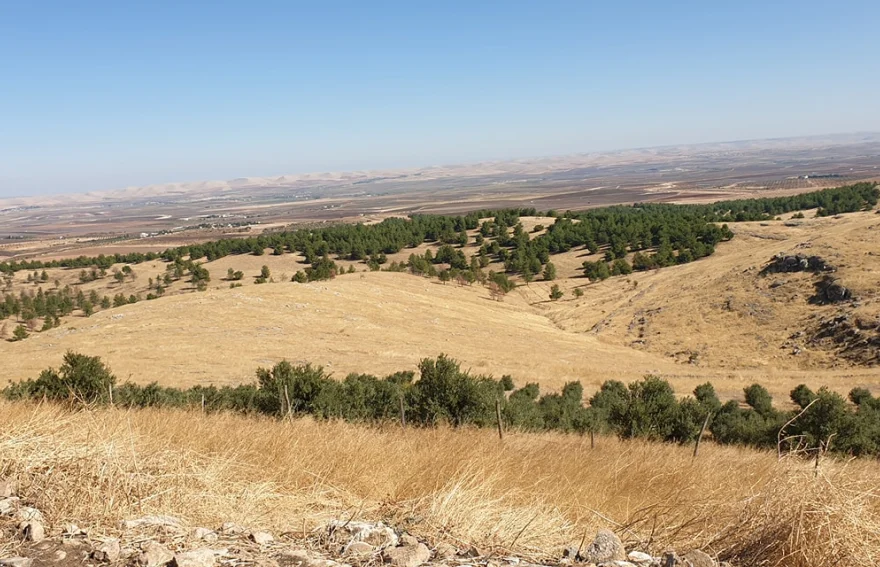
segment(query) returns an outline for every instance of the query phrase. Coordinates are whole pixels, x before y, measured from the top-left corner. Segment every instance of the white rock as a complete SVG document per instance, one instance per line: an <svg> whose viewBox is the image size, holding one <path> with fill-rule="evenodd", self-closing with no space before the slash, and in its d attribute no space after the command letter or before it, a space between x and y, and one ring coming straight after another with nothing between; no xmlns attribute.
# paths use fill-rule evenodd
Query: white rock
<svg viewBox="0 0 880 567"><path fill-rule="evenodd" d="M17 497L9 497L5 498L0 498L0 515L9 515L13 513L18 506L19 500Z"/></svg>
<svg viewBox="0 0 880 567"><path fill-rule="evenodd" d="M131 529L149 527L160 527L181 528L181 522L176 518L168 516L154 515L150 515L139 518L126 520L122 521L122 527L125 529Z"/></svg>
<svg viewBox="0 0 880 567"><path fill-rule="evenodd" d="M21 507L16 511L15 516L16 520L20 522L29 522L34 521L39 522L43 522L43 517L40 511L35 508L29 507Z"/></svg>
<svg viewBox="0 0 880 567"><path fill-rule="evenodd" d="M33 563L33 559L29 558L21 557L10 557L6 558L0 558L0 567L30 567Z"/></svg>
<svg viewBox="0 0 880 567"><path fill-rule="evenodd" d="M62 533L62 536L67 537L74 537L84 535L84 531L75 524L70 523L66 525Z"/></svg>
<svg viewBox="0 0 880 567"><path fill-rule="evenodd" d="M37 521L32 521L24 524L22 531L26 540L37 543L43 541L45 538L45 531L41 522Z"/></svg>
<svg viewBox="0 0 880 567"><path fill-rule="evenodd" d="M627 557L629 561L637 565L650 565L656 561L650 554L638 551L630 551Z"/></svg>
<svg viewBox="0 0 880 567"><path fill-rule="evenodd" d="M191 532L191 536L195 539L201 540L209 542L215 542L218 538L218 534L212 530L202 527L197 527Z"/></svg>
<svg viewBox="0 0 880 567"><path fill-rule="evenodd" d="M394 547L398 545L398 538L392 529L381 522L374 523L353 521L352 522L336 521L330 522L330 527L348 536L348 543L355 541L364 541L379 548L390 547Z"/></svg>
<svg viewBox="0 0 880 567"><path fill-rule="evenodd" d="M259 545L266 545L274 541L274 539L271 533L264 531L258 531L250 533L249 539L253 542Z"/></svg>

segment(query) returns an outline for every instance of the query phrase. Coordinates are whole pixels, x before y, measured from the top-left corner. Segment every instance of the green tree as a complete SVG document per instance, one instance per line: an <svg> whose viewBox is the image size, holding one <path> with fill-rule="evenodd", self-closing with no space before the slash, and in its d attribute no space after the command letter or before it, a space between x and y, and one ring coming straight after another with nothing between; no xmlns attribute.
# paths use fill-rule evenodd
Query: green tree
<svg viewBox="0 0 880 567"><path fill-rule="evenodd" d="M547 262L544 268L542 275L545 281L551 281L557 278L557 274L555 265L551 262Z"/></svg>
<svg viewBox="0 0 880 567"><path fill-rule="evenodd" d="M293 282L300 283L308 283L308 278L304 271L298 270L294 275L292 279Z"/></svg>
<svg viewBox="0 0 880 567"><path fill-rule="evenodd" d="M758 384L754 384L744 389L745 399L746 403L751 407L759 414L763 416L770 415L773 411L772 402L772 398L766 388Z"/></svg>
<svg viewBox="0 0 880 567"><path fill-rule="evenodd" d="M586 261L583 263L584 275L592 281L599 281L607 279L611 274L607 263L601 260L596 262Z"/></svg>
<svg viewBox="0 0 880 567"><path fill-rule="evenodd" d="M549 296L552 301L555 301L561 298L565 293L559 288L558 284L553 284L550 292Z"/></svg>
<svg viewBox="0 0 880 567"><path fill-rule="evenodd" d="M26 327L20 324L14 328L11 340L12 342L23 340L29 336Z"/></svg>
<svg viewBox="0 0 880 567"><path fill-rule="evenodd" d="M618 258L613 261L611 269L611 275L626 275L631 274L633 270L629 263L627 262L625 258Z"/></svg>
<svg viewBox="0 0 880 567"><path fill-rule="evenodd" d="M5 392L8 397L15 399L40 399L45 398L52 401L66 401L77 404L106 403L110 398L110 390L116 382L116 378L99 357L92 357L69 351L64 355L62 364L58 371L51 368L42 371L37 380L28 380L14 384Z"/></svg>

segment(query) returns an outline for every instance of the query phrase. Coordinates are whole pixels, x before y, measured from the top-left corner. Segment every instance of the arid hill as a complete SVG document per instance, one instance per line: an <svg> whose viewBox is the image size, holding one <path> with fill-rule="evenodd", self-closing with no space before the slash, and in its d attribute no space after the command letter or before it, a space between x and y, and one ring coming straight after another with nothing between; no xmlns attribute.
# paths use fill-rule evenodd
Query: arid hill
<svg viewBox="0 0 880 567"><path fill-rule="evenodd" d="M880 278L880 215L864 212L833 217L733 224L736 238L719 246L715 255L693 263L590 283L580 275L579 265L591 256L580 250L553 256L565 296L554 302L549 300L550 282L537 281L518 287L502 301L493 301L485 287L448 284L403 273L361 272L318 283L298 284L286 281L299 267L297 256L231 256L206 264L215 276L207 293L190 292L66 319L62 327L35 334L23 341L0 343L7 381L34 377L45 367L58 364L67 349L103 357L121 379L184 386L200 383L228 384L252 381L255 369L285 359L323 365L340 378L351 372L387 373L414 368L420 358L448 353L476 373L511 374L519 385L533 380L552 390L571 380L581 380L589 393L606 379L635 380L651 372L670 380L682 396L704 381L712 380L722 397L739 398L743 386L760 381L782 402L796 384L827 385L844 394L855 385L877 389L880 370L876 367L878 302L877 291ZM777 254L817 256L835 270L817 274L810 271L761 273ZM837 304L812 301L823 278L835 278L853 297ZM148 275L162 273L163 263L137 265L138 279L117 284L122 293L134 293ZM245 286L231 290L220 278L229 267L246 271ZM282 282L252 286L252 273L265 263ZM50 277L75 278L77 272L58 269ZM550 219L523 219L527 230ZM583 297L574 298L575 288L583 290Z"/></svg>

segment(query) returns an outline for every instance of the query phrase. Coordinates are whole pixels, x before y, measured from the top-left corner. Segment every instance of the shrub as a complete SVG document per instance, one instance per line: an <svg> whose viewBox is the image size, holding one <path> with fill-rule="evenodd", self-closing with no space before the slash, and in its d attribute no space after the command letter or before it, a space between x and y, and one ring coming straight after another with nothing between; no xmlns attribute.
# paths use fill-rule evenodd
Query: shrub
<svg viewBox="0 0 880 567"><path fill-rule="evenodd" d="M62 365L57 371L51 368L42 371L37 380L28 380L14 384L5 391L6 396L12 399L45 399L58 402L64 401L81 404L103 403L109 400L111 389L117 379L98 357L92 357L69 351L64 355Z"/></svg>

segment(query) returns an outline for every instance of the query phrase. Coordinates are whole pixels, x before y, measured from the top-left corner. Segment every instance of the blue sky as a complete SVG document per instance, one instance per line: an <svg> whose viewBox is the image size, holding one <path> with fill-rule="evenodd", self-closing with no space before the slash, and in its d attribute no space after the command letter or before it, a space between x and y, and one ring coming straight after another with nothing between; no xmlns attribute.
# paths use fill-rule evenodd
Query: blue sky
<svg viewBox="0 0 880 567"><path fill-rule="evenodd" d="M829 1L697 2L410 1L404 2L195 2L55 2L0 0L0 196L96 190L154 183L305 172L431 165L669 144L843 132L880 130L880 2Z"/></svg>

